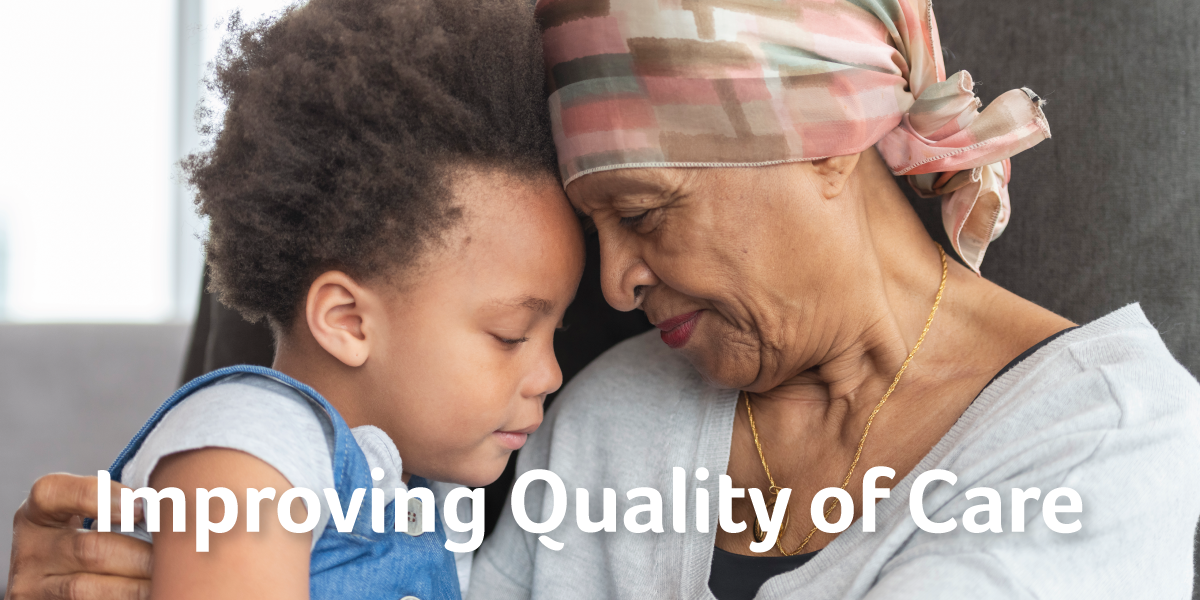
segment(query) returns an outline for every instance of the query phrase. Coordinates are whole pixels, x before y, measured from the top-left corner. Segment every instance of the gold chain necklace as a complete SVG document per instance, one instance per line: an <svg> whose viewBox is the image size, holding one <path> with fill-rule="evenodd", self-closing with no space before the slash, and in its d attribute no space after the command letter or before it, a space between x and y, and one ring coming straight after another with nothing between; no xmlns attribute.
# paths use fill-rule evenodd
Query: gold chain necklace
<svg viewBox="0 0 1200 600"><path fill-rule="evenodd" d="M925 339L938 308L944 292L948 270L946 253L938 243L942 266L941 282L933 306L920 337L895 376L891 384L868 418L851 465L841 485L841 489L845 490L855 470L874 419L897 386L902 376ZM742 391L741 396L745 400L748 417L756 448L770 485L769 491L772 497L765 507L771 512L781 488L778 487L773 479L763 452L756 427L748 393ZM776 543L778 549L784 556L791 556L801 553L818 530L815 525L800 544L793 550L789 552L782 545L783 536L786 531L788 522L787 511L785 506L784 520L778 535ZM753 533L756 541L760 542L766 537L756 515ZM833 504L824 513L824 518L828 521L829 516L839 505L839 501L834 497Z"/></svg>

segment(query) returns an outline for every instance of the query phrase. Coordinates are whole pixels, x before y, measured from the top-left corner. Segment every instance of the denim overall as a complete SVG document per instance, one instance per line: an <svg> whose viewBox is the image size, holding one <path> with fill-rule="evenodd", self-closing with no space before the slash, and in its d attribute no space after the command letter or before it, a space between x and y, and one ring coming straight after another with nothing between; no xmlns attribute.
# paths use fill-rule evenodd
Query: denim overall
<svg viewBox="0 0 1200 600"><path fill-rule="evenodd" d="M436 530L415 536L394 529L395 501L384 510L385 533L375 533L371 527L371 491L373 482L366 458L347 425L336 410L312 388L272 369L243 365L217 370L189 382L169 398L154 414L122 452L109 469L112 480L118 480L124 467L165 414L192 393L231 375L249 373L270 378L299 391L324 410L334 431L333 478L341 503L346 507L355 489L362 488L367 491L352 531L344 533L337 531L332 518L311 553L310 570L310 597L314 599L397 599L413 597L422 600L460 600L461 596L453 554L444 547L446 538L440 518L435 518ZM413 476L408 484L410 488L428 486L424 479ZM323 498L323 491L312 490Z"/></svg>

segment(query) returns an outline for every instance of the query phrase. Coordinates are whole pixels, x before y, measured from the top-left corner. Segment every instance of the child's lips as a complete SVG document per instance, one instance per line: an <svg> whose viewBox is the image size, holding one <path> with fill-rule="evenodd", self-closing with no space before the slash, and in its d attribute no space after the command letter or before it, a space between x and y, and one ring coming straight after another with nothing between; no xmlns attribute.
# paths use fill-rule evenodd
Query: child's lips
<svg viewBox="0 0 1200 600"><path fill-rule="evenodd" d="M501 431L499 430L494 432L501 444L507 448L514 451L519 450L526 443L528 436L536 430L540 424L541 418L538 422L531 426L516 430Z"/></svg>
<svg viewBox="0 0 1200 600"><path fill-rule="evenodd" d="M503 431L496 431L494 434L503 446L513 451L516 451L523 447L529 437L527 433Z"/></svg>

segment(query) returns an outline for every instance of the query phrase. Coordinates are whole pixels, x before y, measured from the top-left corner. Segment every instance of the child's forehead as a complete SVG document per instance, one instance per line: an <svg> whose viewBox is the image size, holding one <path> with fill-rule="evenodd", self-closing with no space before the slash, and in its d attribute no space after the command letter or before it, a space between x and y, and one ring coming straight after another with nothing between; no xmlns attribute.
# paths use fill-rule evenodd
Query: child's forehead
<svg viewBox="0 0 1200 600"><path fill-rule="evenodd" d="M576 221L573 210L557 183L548 177L521 177L501 172L470 172L456 179L451 187L454 204L464 212L464 241L471 244L482 242L484 246L495 245L526 245L530 242L539 243L559 243L573 234Z"/></svg>
<svg viewBox="0 0 1200 600"><path fill-rule="evenodd" d="M548 315L562 309L573 295L582 270L584 258L582 233L578 220L557 183L549 177L540 180L500 174L483 173L460 178L452 184L453 200L462 211L463 219L450 238L445 250L432 257L423 284L430 299L469 296L482 306L527 310L532 314Z"/></svg>

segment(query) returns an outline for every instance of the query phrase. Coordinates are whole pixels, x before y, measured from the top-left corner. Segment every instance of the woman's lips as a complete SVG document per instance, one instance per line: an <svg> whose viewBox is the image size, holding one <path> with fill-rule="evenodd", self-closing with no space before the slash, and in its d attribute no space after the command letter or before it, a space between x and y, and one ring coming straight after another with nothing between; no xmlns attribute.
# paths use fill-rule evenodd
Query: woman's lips
<svg viewBox="0 0 1200 600"><path fill-rule="evenodd" d="M686 345L696 326L701 311L695 311L670 318L655 325L661 330L660 337L671 348L676 349Z"/></svg>
<svg viewBox="0 0 1200 600"><path fill-rule="evenodd" d="M494 433L501 445L515 452L524 446L528 438L528 434L524 433L504 431L496 431Z"/></svg>

